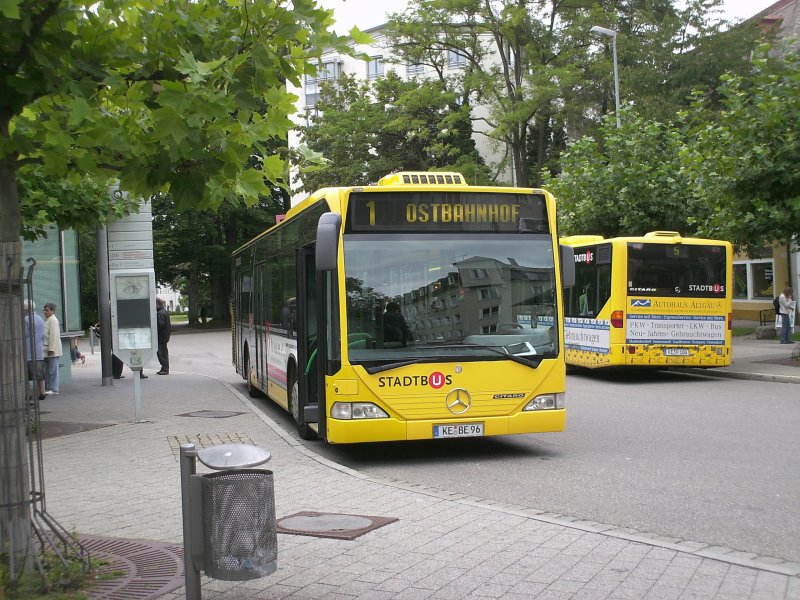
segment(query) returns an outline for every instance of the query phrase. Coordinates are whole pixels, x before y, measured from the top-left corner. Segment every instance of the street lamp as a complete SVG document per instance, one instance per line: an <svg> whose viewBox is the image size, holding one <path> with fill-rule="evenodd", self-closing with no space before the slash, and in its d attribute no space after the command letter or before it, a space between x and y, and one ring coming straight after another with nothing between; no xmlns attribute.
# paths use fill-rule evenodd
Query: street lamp
<svg viewBox="0 0 800 600"><path fill-rule="evenodd" d="M612 39L613 66L615 93L616 117L616 124L617 128L620 128L620 104L619 85L617 59L617 46L616 44L617 32L610 29L598 26L593 26L590 30L591 34L602 37L608 37Z"/></svg>

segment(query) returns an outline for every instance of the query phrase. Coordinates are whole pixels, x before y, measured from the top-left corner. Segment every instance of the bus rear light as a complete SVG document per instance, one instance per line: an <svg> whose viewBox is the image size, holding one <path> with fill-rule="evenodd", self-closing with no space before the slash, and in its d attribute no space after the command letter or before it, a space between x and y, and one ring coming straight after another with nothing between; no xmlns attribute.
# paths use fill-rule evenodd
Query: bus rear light
<svg viewBox="0 0 800 600"><path fill-rule="evenodd" d="M622 310L614 310L611 315L611 325L615 328L623 328L623 316L624 314Z"/></svg>
<svg viewBox="0 0 800 600"><path fill-rule="evenodd" d="M344 420L365 419L387 418L390 416L379 407L372 403L366 402L335 402L331 409L331 417Z"/></svg>
<svg viewBox="0 0 800 600"><path fill-rule="evenodd" d="M727 316L727 328L730 332L732 329L732 313L728 313Z"/></svg>
<svg viewBox="0 0 800 600"><path fill-rule="evenodd" d="M524 407L523 411L547 410L560 409L565 409L565 393L557 393L555 394L545 394L539 395L534 398Z"/></svg>

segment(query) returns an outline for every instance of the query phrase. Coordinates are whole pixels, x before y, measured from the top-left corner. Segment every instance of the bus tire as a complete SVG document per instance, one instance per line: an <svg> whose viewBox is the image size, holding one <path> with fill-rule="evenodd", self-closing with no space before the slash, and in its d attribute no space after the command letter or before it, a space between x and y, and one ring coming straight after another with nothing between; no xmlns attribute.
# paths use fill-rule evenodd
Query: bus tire
<svg viewBox="0 0 800 600"><path fill-rule="evenodd" d="M248 386L248 393L250 397L255 398L259 398L264 396L261 390L252 384L250 366L249 353L249 349L245 348L245 357L244 368L245 378L247 382Z"/></svg>
<svg viewBox="0 0 800 600"><path fill-rule="evenodd" d="M317 434L308 424L304 422L301 413L301 409L299 401L299 387L297 378L293 375L289 389L289 408L296 425L300 439L309 440L317 439Z"/></svg>

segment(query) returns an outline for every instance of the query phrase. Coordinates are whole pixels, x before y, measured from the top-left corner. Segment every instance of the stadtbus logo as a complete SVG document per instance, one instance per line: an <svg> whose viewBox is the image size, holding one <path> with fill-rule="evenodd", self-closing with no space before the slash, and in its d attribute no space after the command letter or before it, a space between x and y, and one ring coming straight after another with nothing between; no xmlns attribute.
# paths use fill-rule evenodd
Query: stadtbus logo
<svg viewBox="0 0 800 600"><path fill-rule="evenodd" d="M378 387L401 387L424 386L429 386L436 390L444 386L452 384L452 375L445 375L441 372L436 371L426 375L400 376L382 376L378 378Z"/></svg>
<svg viewBox="0 0 800 600"><path fill-rule="evenodd" d="M700 285L692 284L689 285L689 292L704 292L723 293L725 290L725 286L716 282L715 284Z"/></svg>
<svg viewBox="0 0 800 600"><path fill-rule="evenodd" d="M585 253L575 254L575 263L584 263L588 264L592 263L594 255L591 250L587 250Z"/></svg>

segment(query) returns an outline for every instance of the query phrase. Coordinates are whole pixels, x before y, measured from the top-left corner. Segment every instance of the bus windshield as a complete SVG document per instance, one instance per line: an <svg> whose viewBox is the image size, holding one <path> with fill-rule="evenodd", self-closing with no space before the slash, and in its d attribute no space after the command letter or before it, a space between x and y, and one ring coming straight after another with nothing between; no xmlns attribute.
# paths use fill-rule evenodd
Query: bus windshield
<svg viewBox="0 0 800 600"><path fill-rule="evenodd" d="M551 236L543 234L492 234L454 234L348 234L344 236L345 279L348 351L351 363L378 366L382 364L459 358L463 360L499 360L523 358L535 365L540 358L557 357L555 270Z"/></svg>
<svg viewBox="0 0 800 600"><path fill-rule="evenodd" d="M645 294L668 297L726 298L726 251L724 247L716 245L662 244L632 243L628 244L628 295Z"/></svg>

